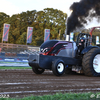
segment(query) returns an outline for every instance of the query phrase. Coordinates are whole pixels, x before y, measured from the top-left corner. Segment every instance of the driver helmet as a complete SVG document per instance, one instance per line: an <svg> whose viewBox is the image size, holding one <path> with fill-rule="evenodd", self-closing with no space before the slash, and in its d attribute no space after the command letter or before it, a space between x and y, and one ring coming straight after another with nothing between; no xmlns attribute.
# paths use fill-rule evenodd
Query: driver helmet
<svg viewBox="0 0 100 100"><path fill-rule="evenodd" d="M80 40L80 42L85 42L85 38L83 37L81 37Z"/></svg>

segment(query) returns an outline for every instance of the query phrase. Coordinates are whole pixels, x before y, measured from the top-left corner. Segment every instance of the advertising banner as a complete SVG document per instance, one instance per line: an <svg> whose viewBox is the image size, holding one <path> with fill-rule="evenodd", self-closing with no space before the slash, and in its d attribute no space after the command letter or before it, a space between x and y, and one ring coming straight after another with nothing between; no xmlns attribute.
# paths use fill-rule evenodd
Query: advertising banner
<svg viewBox="0 0 100 100"><path fill-rule="evenodd" d="M31 43L32 41L32 39L33 27L28 27L27 30L27 43Z"/></svg>
<svg viewBox="0 0 100 100"><path fill-rule="evenodd" d="M3 37L2 41L8 41L8 36L9 32L10 24L4 24L3 33Z"/></svg>
<svg viewBox="0 0 100 100"><path fill-rule="evenodd" d="M73 41L74 39L74 33L72 31L70 34L70 41Z"/></svg>
<svg viewBox="0 0 100 100"><path fill-rule="evenodd" d="M99 44L99 36L96 36L96 44Z"/></svg>
<svg viewBox="0 0 100 100"><path fill-rule="evenodd" d="M50 29L45 29L44 38L44 42L45 42L50 40Z"/></svg>

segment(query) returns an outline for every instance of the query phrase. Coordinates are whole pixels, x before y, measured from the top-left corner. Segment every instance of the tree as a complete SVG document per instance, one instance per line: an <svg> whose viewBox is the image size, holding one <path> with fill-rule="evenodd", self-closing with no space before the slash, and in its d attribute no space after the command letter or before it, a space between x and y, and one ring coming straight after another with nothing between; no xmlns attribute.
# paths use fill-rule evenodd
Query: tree
<svg viewBox="0 0 100 100"><path fill-rule="evenodd" d="M15 43L20 44L24 44L25 45L27 41L26 40L27 36L27 32L23 32L23 33L20 37L18 41ZM24 38L23 39L23 37L24 37Z"/></svg>
<svg viewBox="0 0 100 100"><path fill-rule="evenodd" d="M60 35L61 37L62 38L65 31L65 24L67 16L67 14L62 12L62 11L55 9L51 8L47 8L42 11L37 12L37 17L36 21L40 23L41 24L40 27L41 25L40 29L44 30L45 29L50 29L51 31L51 39L54 39L59 37L59 31L62 31L60 33L62 34Z"/></svg>
<svg viewBox="0 0 100 100"><path fill-rule="evenodd" d="M47 8L42 11L38 11L38 12L35 10L25 12L19 13L21 14L16 14L10 17L7 15L3 13L0 15L2 15L1 18L0 16L1 20L0 24L2 27L0 27L0 39L2 36L3 27L3 23L5 22L9 24L10 24L10 28L8 40L9 43L20 44L26 44L26 43L25 39L26 41L27 31L27 27L33 27L32 43L30 45L40 46L44 41L44 30L46 29L50 29L51 35L51 39L56 39L54 38L58 39L61 38L61 40L65 31L65 23L67 16L67 14L62 12L62 11L55 9L51 8Z"/></svg>

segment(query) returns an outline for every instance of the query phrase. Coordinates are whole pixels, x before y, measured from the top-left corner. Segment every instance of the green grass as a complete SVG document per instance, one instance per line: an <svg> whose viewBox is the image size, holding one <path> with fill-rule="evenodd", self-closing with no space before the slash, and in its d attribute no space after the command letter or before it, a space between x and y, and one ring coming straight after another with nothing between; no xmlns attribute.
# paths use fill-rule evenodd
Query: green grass
<svg viewBox="0 0 100 100"><path fill-rule="evenodd" d="M21 98L1 98L0 100L100 100L100 93L67 93L63 94L61 93L57 93L53 95L36 96L33 96Z"/></svg>
<svg viewBox="0 0 100 100"><path fill-rule="evenodd" d="M13 66L8 67L4 66L0 66L0 69L31 69L31 67L16 67L18 66L11 67Z"/></svg>

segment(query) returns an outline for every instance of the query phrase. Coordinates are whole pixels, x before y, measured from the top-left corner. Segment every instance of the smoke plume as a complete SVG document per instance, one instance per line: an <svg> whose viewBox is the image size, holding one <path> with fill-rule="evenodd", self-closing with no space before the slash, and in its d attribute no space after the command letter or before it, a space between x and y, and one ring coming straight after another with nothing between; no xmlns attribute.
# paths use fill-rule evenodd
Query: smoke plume
<svg viewBox="0 0 100 100"><path fill-rule="evenodd" d="M75 2L70 6L70 10L72 10L72 12L70 16L68 17L67 22L67 27L66 25L67 31L68 36L70 33L71 32L78 28L80 28L84 27L85 23L86 25L88 21L92 21L92 20L95 16L98 20L99 22L100 16L100 0L80 0L80 2Z"/></svg>

